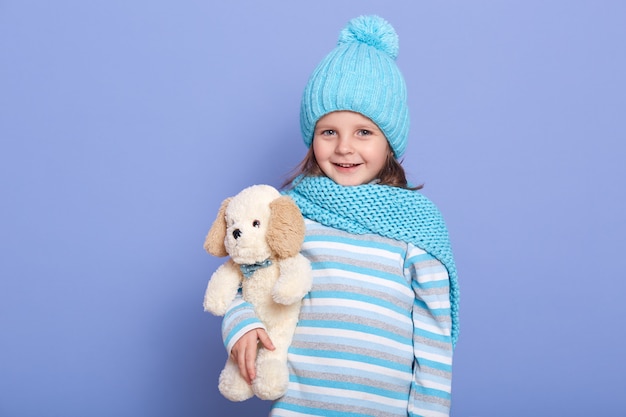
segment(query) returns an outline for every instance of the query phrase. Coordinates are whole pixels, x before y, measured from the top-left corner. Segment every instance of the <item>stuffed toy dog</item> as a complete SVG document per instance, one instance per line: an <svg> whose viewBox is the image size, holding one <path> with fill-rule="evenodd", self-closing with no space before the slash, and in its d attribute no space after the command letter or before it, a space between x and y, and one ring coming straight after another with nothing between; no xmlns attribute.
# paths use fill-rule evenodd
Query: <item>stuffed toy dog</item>
<svg viewBox="0 0 626 417"><path fill-rule="evenodd" d="M230 256L229 260L219 267L210 278L204 298L204 310L219 316L224 315L241 287L243 298L254 306L256 315L263 324L275 347L274 351L259 347L256 363L256 377L251 386L242 378L236 362L229 357L219 379L219 389L223 396L232 401L243 401L255 395L261 399L272 400L279 398L286 392L288 382L287 353L298 318L302 298L311 290L312 273L309 261L300 253L305 231L304 220L297 206L289 196L281 196L276 189L268 185L255 185L242 190L239 194L224 201L215 220L208 233L204 246L207 252L215 256Z"/></svg>

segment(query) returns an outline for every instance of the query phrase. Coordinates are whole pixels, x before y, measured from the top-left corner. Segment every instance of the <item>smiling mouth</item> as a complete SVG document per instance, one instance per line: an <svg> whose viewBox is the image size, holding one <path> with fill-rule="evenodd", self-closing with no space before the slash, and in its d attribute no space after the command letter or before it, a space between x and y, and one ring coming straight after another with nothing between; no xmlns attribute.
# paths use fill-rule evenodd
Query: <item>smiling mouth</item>
<svg viewBox="0 0 626 417"><path fill-rule="evenodd" d="M334 163L334 165L343 168L350 168L355 167L360 165L362 164L357 164L339 163Z"/></svg>

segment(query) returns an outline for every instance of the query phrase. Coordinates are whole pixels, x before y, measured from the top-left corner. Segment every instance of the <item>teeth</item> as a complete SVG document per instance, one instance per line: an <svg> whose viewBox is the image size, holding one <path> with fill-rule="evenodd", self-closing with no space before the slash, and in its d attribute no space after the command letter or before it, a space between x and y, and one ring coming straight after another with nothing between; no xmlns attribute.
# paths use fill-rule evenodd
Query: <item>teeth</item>
<svg viewBox="0 0 626 417"><path fill-rule="evenodd" d="M341 167L346 167L344 168L352 167L357 165L359 164L345 164L337 163L336 165L340 166Z"/></svg>

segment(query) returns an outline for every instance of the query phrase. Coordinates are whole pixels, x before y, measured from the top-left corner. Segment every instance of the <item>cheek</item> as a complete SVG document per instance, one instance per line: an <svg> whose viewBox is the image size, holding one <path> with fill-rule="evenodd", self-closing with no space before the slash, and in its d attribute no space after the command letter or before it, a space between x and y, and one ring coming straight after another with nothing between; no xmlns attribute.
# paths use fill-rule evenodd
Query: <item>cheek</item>
<svg viewBox="0 0 626 417"><path fill-rule="evenodd" d="M314 139L312 146L312 149L314 157L319 161L319 159L323 157L325 153L323 143L320 143L320 141Z"/></svg>
<svg viewBox="0 0 626 417"><path fill-rule="evenodd" d="M384 164L390 151L390 149L386 140L382 141L377 141L370 143L367 152L371 161L377 163Z"/></svg>
<svg viewBox="0 0 626 417"><path fill-rule="evenodd" d="M332 148L329 147L328 144L323 142L316 144L314 143L312 147L313 153L315 160L320 167L324 165L329 159L333 152Z"/></svg>

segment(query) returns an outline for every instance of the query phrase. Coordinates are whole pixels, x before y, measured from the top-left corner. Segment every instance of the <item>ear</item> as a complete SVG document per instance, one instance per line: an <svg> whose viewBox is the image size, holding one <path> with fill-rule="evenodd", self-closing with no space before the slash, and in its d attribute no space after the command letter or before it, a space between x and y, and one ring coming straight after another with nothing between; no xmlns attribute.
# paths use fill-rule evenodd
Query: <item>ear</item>
<svg viewBox="0 0 626 417"><path fill-rule="evenodd" d="M266 240L272 251L279 259L282 259L294 256L300 251L304 239L305 231L304 219L299 209L293 200L287 196L281 196L270 203L270 211L271 213L266 236Z"/></svg>
<svg viewBox="0 0 626 417"><path fill-rule="evenodd" d="M226 226L225 211L232 198L232 197L224 200L221 205L216 218L207 235L204 244L204 249L210 254L219 257L223 257L228 255L224 242L226 235Z"/></svg>

